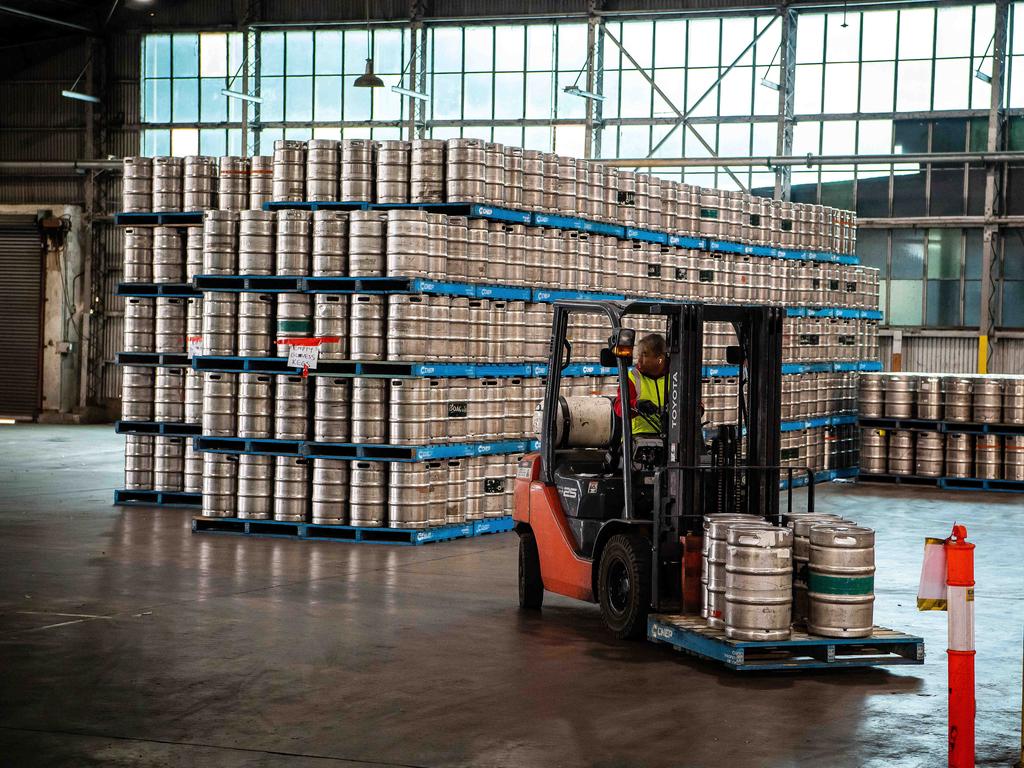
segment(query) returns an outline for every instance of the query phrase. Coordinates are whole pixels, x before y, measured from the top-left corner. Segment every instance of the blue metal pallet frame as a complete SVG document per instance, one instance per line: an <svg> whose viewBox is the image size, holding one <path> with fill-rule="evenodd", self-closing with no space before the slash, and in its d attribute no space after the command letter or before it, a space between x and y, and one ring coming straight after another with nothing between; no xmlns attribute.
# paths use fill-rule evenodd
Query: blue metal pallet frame
<svg viewBox="0 0 1024 768"><path fill-rule="evenodd" d="M342 525L327 525L308 523L290 523L281 521L199 517L193 519L192 528L193 533L206 533L353 543L412 546L510 531L515 526L511 517L492 518L422 529L378 527L361 527Z"/></svg>
<svg viewBox="0 0 1024 768"><path fill-rule="evenodd" d="M187 353L152 353L130 352L117 352L115 360L115 364L146 367L189 367L191 363Z"/></svg>
<svg viewBox="0 0 1024 768"><path fill-rule="evenodd" d="M509 440L486 442L447 443L421 446L379 444L332 443L308 441L204 436L194 437L194 450L219 453L285 456L319 459L378 461L410 463L441 459L524 453L538 449L539 443L534 440Z"/></svg>
<svg viewBox="0 0 1024 768"><path fill-rule="evenodd" d="M726 638L722 630L708 627L700 617L655 614L648 618L648 640L669 645L680 651L721 663L735 671L743 671L827 669L889 665L923 664L925 655L924 642L922 638L881 627L874 627L872 638L831 638L812 636L795 629L791 640L770 642L733 640Z"/></svg>
<svg viewBox="0 0 1024 768"><path fill-rule="evenodd" d="M201 226L203 222L204 211L190 211L186 212L118 212L114 214L114 224L120 226L158 226L181 227Z"/></svg>
<svg viewBox="0 0 1024 768"><path fill-rule="evenodd" d="M202 493L194 493L147 490L115 489L113 496L113 504L124 506L130 505L147 506L184 507L200 507L202 502Z"/></svg>
<svg viewBox="0 0 1024 768"><path fill-rule="evenodd" d="M193 424L173 422L139 421L121 420L115 423L115 434L124 434L153 435L189 437L201 435L202 428L200 424Z"/></svg>
<svg viewBox="0 0 1024 768"><path fill-rule="evenodd" d="M125 297L139 297L143 298L162 297L191 298L202 298L202 291L189 283L154 283L122 282L117 285L115 295Z"/></svg>
<svg viewBox="0 0 1024 768"><path fill-rule="evenodd" d="M1024 493L1024 481L987 479L977 478L931 477L912 475L896 475L884 473L874 474L861 473L858 479L865 482L936 487L943 490L970 491L985 491L1009 493Z"/></svg>
<svg viewBox="0 0 1024 768"><path fill-rule="evenodd" d="M830 482L839 479L845 479L858 477L860 470L856 467L822 471L814 474L814 483ZM808 485L808 478L805 476L794 477L792 485L794 489ZM785 489L790 486L788 480L780 480L780 489Z"/></svg>
<svg viewBox="0 0 1024 768"><path fill-rule="evenodd" d="M953 422L941 420L921 419L908 419L869 417L861 417L859 422L862 427L893 430L925 431L947 433L986 434L1009 436L1024 435L1024 425L980 423L976 422Z"/></svg>
<svg viewBox="0 0 1024 768"><path fill-rule="evenodd" d="M811 418L811 419L783 422L781 430L783 432L800 431L811 428L855 424L857 420L856 414L850 413L844 414L836 414Z"/></svg>

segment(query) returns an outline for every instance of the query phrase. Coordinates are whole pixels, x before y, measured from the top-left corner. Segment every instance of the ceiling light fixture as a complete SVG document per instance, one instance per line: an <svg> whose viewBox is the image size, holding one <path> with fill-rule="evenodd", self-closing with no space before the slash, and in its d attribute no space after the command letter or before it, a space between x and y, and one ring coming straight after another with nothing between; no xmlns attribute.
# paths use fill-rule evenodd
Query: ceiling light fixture
<svg viewBox="0 0 1024 768"><path fill-rule="evenodd" d="M587 99L603 102L606 98L604 95L582 89L576 86L566 86L562 89L565 93Z"/></svg>
<svg viewBox="0 0 1024 768"><path fill-rule="evenodd" d="M427 101L431 100L429 94L423 93L405 88L397 85L391 87L392 92L418 100Z"/></svg>
<svg viewBox="0 0 1024 768"><path fill-rule="evenodd" d="M224 88L226 89L221 89L221 94L227 97L262 105L264 99L260 96L250 95L242 92Z"/></svg>
<svg viewBox="0 0 1024 768"><path fill-rule="evenodd" d="M71 99L91 103L100 103L100 99L98 97L90 95L73 90L61 90L61 96Z"/></svg>
<svg viewBox="0 0 1024 768"><path fill-rule="evenodd" d="M369 0L366 0L366 14L367 50L368 56L366 61L364 74L358 77L353 84L356 87L371 88L383 87L384 83L379 76L374 73L374 67L372 55L372 41L370 27L370 21Z"/></svg>

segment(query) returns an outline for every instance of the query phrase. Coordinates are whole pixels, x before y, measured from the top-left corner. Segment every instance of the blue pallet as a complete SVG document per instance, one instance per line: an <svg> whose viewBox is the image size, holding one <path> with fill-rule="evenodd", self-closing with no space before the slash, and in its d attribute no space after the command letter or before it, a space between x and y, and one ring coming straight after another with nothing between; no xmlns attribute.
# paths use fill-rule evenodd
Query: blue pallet
<svg viewBox="0 0 1024 768"><path fill-rule="evenodd" d="M594 234L615 237L619 239L625 239L625 227L617 225L588 220L582 220L582 230Z"/></svg>
<svg viewBox="0 0 1024 768"><path fill-rule="evenodd" d="M267 202L263 203L262 208L267 211L288 210L306 210L310 211L325 210L368 210L371 204L364 202L323 201L321 202Z"/></svg>
<svg viewBox="0 0 1024 768"><path fill-rule="evenodd" d="M1015 425L991 423L967 422L952 422L936 419L902 419L878 417L861 417L860 424L865 427L894 430L929 431L946 433L985 434L1012 436L1024 435L1024 425Z"/></svg>
<svg viewBox="0 0 1024 768"><path fill-rule="evenodd" d="M871 638L824 638L794 629L790 640L769 642L734 640L727 638L723 630L708 627L705 620L698 616L655 614L648 617L648 640L669 645L680 651L722 664L735 671L776 671L923 664L925 655L924 642L922 638L881 627L874 627Z"/></svg>
<svg viewBox="0 0 1024 768"><path fill-rule="evenodd" d="M1024 493L1024 481L943 477L938 480L939 488L946 490L986 491L1012 493Z"/></svg>
<svg viewBox="0 0 1024 768"><path fill-rule="evenodd" d="M204 211L195 211L193 212L119 212L114 214L114 223L118 226L158 226L181 227L202 226Z"/></svg>
<svg viewBox="0 0 1024 768"><path fill-rule="evenodd" d="M195 288L189 283L145 283L123 282L117 285L115 295L125 297L139 297L143 298L160 297L193 298L202 296L202 291Z"/></svg>
<svg viewBox="0 0 1024 768"><path fill-rule="evenodd" d="M667 237L667 244L671 246L695 250L707 250L708 246L708 240L694 236L678 235L669 234Z"/></svg>
<svg viewBox="0 0 1024 768"><path fill-rule="evenodd" d="M196 275L193 280L193 284L202 291L228 292L234 293L241 292L274 293L296 293L304 291L304 278L295 276L261 275Z"/></svg>
<svg viewBox="0 0 1024 768"><path fill-rule="evenodd" d="M532 223L537 226L566 230L583 230L583 220L578 217L563 216L554 214L534 213L532 217Z"/></svg>
<svg viewBox="0 0 1024 768"><path fill-rule="evenodd" d="M115 357L115 364L120 365L125 365L145 367L187 367L191 365L189 357L186 353L162 353L118 352Z"/></svg>
<svg viewBox="0 0 1024 768"><path fill-rule="evenodd" d="M441 295L450 295L486 299L531 301L531 289L509 286L446 282L421 279L413 279L410 285L410 292Z"/></svg>
<svg viewBox="0 0 1024 768"><path fill-rule="evenodd" d="M147 490L116 489L113 496L115 505L124 506L134 505L145 506L186 507L199 507L202 503L202 493L193 493Z"/></svg>
<svg viewBox="0 0 1024 768"><path fill-rule="evenodd" d="M805 429L821 427L855 424L857 420L856 414L836 414L834 415L815 417L809 419L783 422L781 426L781 432L801 431Z"/></svg>
<svg viewBox="0 0 1024 768"><path fill-rule="evenodd" d="M539 303L552 303L558 301L622 301L626 299L625 295L621 294L568 290L538 289L532 289L532 301Z"/></svg>
<svg viewBox="0 0 1024 768"><path fill-rule="evenodd" d="M824 483L839 479L846 479L860 477L859 469L856 467L822 471L814 474L814 484ZM797 488L806 486L808 483L808 478L804 475L794 476L792 487ZM786 489L789 485L788 480L780 480L780 489Z"/></svg>
<svg viewBox="0 0 1024 768"><path fill-rule="evenodd" d="M668 244L668 235L667 233L641 228L627 227L625 231L626 239L653 243L658 244Z"/></svg>
<svg viewBox="0 0 1024 768"><path fill-rule="evenodd" d="M284 456L341 460L380 461L410 463L439 459L522 453L537 449L539 442L532 440L515 440L459 443L451 442L442 444L417 446L401 445L343 443L227 437L197 436L194 440L194 450L217 453Z"/></svg>
<svg viewBox="0 0 1024 768"><path fill-rule="evenodd" d="M193 519L192 528L193 533L205 533L352 543L363 544L383 544L412 546L511 531L515 525L511 517L494 518L421 529L379 527L363 527L306 523L290 523L282 521L199 517Z"/></svg>
<svg viewBox="0 0 1024 768"><path fill-rule="evenodd" d="M136 421L120 420L115 423L115 434L153 435L189 437L201 435L201 424L192 424L172 422Z"/></svg>

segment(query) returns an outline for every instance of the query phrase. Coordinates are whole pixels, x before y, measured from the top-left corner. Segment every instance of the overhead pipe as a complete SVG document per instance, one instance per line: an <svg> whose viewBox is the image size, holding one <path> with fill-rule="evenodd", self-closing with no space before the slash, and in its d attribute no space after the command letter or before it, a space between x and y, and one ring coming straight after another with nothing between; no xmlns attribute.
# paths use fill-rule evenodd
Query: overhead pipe
<svg viewBox="0 0 1024 768"><path fill-rule="evenodd" d="M950 164L1024 162L1024 152L961 152L897 154L821 155L789 156L700 157L696 158L634 158L596 159L592 161L615 167L664 168L688 167L761 166L771 168L779 166L805 166L810 167L832 165L902 164L907 163L923 164L946 163Z"/></svg>

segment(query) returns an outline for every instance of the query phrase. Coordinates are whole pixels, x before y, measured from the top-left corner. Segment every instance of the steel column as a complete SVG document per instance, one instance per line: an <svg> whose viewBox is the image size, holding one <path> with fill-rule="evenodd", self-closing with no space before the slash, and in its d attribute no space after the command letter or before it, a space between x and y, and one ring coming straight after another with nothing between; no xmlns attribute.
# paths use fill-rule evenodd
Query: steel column
<svg viewBox="0 0 1024 768"><path fill-rule="evenodd" d="M797 17L795 9L786 4L780 10L783 21L781 48L779 94L778 106L776 156L792 156L794 125L794 105L797 29ZM791 168L787 165L779 165L775 170L775 182L774 199L789 201L791 195Z"/></svg>

